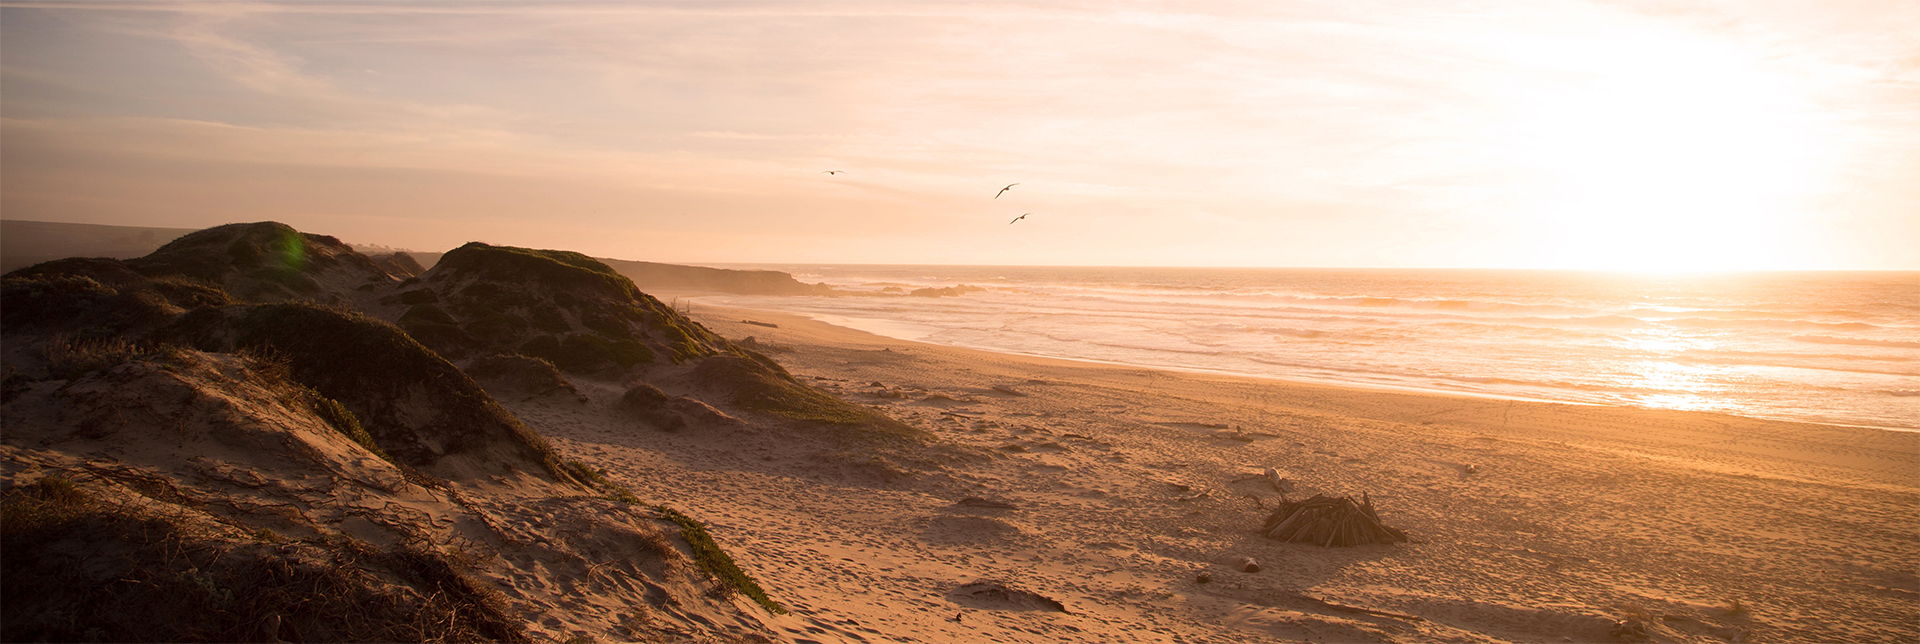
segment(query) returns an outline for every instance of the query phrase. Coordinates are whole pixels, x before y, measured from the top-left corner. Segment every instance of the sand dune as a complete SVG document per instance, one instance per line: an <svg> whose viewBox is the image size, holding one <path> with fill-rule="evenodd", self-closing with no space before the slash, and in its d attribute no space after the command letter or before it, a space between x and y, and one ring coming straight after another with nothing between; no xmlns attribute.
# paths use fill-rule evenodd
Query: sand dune
<svg viewBox="0 0 1920 644"><path fill-rule="evenodd" d="M1048 642L1066 641L1591 642L1920 641L1920 434L1677 412L1374 391L985 353L894 340L781 314L701 306L691 321L599 262L573 253L472 245L406 280L333 240L265 222L203 231L139 260L63 261L8 275L4 382L7 638L45 632L113 640L154 632L224 640L523 639L538 641ZM1335 549L1269 540L1258 530L1281 499L1362 495L1410 542ZM722 550L758 583L758 592L712 562ZM68 606L98 609L86 624Z"/></svg>

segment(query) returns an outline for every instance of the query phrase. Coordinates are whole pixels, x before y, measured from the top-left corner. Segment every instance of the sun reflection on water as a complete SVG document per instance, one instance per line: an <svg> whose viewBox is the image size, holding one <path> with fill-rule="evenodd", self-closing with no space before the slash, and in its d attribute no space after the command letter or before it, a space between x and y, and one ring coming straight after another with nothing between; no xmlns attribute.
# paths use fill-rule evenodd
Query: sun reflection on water
<svg viewBox="0 0 1920 644"><path fill-rule="evenodd" d="M1678 363L1670 359L1684 352L1717 349L1719 345L1714 338L1703 336L1697 332L1677 329L1644 329L1627 337L1619 346L1645 357L1624 364L1617 384L1624 390L1647 392L1631 396L1632 404L1650 408L1697 411L1728 410L1731 406L1714 394L1727 391L1726 376L1720 368Z"/></svg>
<svg viewBox="0 0 1920 644"><path fill-rule="evenodd" d="M1625 338L1617 346L1624 349L1652 354L1664 357L1670 357L1684 351L1697 351L1718 349L1721 345L1715 338L1702 336L1699 332L1679 329L1652 328L1638 330Z"/></svg>
<svg viewBox="0 0 1920 644"><path fill-rule="evenodd" d="M1688 411L1718 411L1732 409L1731 405L1699 395L1682 393L1669 393L1667 394L1648 394L1635 397L1632 402L1637 406L1656 409L1664 409Z"/></svg>

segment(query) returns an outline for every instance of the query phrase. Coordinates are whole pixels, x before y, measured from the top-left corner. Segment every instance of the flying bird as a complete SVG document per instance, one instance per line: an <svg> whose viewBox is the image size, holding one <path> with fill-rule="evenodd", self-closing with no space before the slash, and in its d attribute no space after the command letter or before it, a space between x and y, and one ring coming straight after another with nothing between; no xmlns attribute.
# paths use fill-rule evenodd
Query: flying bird
<svg viewBox="0 0 1920 644"><path fill-rule="evenodd" d="M1020 184L1016 183L1012 183L1003 188L996 194L994 198L997 199L1000 195L1009 190L1014 186Z"/></svg>
<svg viewBox="0 0 1920 644"><path fill-rule="evenodd" d="M1029 215L1033 213L1025 213L1020 216L1015 218L1009 222L1009 225L1024 219Z"/></svg>
<svg viewBox="0 0 1920 644"><path fill-rule="evenodd" d="M835 175L840 173L844 173L845 171L834 170L822 171L822 172L831 175Z"/></svg>

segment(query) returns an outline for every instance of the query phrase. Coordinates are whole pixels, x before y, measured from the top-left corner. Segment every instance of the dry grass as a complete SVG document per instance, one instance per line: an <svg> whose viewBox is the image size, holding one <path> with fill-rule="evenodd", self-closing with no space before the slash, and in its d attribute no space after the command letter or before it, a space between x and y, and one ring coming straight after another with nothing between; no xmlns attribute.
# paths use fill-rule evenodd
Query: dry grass
<svg viewBox="0 0 1920 644"><path fill-rule="evenodd" d="M164 515L101 500L70 479L51 477L7 491L0 503L0 599L6 607L0 635L4 641L492 641L525 639L524 629L507 615L502 596L459 571L445 556L424 548L406 547L385 551L346 538L273 544L239 538L202 515L190 512Z"/></svg>
<svg viewBox="0 0 1920 644"><path fill-rule="evenodd" d="M559 481L585 484L564 467L564 460L544 438L521 423L459 369L391 324L355 312L294 302L188 314L168 330L174 335L207 351L246 350L284 356L296 381L349 408L374 440L399 461L413 467L430 468L436 455L419 446L414 433L438 433L458 450L471 442L499 440L515 443ZM412 421L400 408L401 402L417 400L433 405L436 413L430 421Z"/></svg>

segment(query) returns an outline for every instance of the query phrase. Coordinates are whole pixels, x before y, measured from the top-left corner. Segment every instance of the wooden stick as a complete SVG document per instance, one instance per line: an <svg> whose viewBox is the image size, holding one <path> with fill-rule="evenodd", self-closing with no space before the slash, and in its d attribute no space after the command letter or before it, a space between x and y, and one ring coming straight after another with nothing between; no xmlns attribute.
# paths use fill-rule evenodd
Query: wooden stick
<svg viewBox="0 0 1920 644"><path fill-rule="evenodd" d="M1336 611L1374 615L1419 622L1426 621L1422 617L1343 605L1334 603L1304 595L1296 595L1299 599Z"/></svg>

